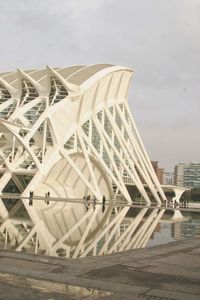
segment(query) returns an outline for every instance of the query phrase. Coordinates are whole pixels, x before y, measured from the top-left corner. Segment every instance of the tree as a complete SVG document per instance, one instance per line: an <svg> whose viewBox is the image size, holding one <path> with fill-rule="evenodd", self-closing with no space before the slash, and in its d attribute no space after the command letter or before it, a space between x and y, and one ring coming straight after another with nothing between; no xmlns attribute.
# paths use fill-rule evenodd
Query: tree
<svg viewBox="0 0 200 300"><path fill-rule="evenodd" d="M191 189L191 200L196 201L200 201L200 188L195 188Z"/></svg>

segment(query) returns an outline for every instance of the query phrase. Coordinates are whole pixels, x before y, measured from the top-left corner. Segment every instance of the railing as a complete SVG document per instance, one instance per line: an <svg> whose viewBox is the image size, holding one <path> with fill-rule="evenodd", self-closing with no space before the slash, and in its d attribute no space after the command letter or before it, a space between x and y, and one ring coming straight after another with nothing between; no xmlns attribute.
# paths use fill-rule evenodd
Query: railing
<svg viewBox="0 0 200 300"><path fill-rule="evenodd" d="M125 184L134 184L132 179L130 177L126 177L124 176L122 177Z"/></svg>

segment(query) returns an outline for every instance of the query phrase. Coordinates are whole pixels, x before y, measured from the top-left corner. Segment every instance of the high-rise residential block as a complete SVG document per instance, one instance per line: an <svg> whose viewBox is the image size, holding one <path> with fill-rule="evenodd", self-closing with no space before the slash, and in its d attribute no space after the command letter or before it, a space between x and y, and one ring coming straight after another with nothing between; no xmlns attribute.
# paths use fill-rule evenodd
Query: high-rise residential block
<svg viewBox="0 0 200 300"><path fill-rule="evenodd" d="M199 187L200 189L200 163L180 163L176 165L174 169L174 181L175 185L186 187L190 187L192 188Z"/></svg>

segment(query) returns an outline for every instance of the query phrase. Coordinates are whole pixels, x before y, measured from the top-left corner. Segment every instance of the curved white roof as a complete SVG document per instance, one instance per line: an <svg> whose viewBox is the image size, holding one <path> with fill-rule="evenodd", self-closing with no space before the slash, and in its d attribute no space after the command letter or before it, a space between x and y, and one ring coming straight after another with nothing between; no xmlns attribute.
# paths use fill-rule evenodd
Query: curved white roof
<svg viewBox="0 0 200 300"><path fill-rule="evenodd" d="M116 68L114 71L113 67L118 68L116 67L110 64L96 64L94 65L84 66L80 65L67 67L57 68L56 67L52 68L51 69L57 73L63 80L67 80L68 82L79 86L89 79L91 78L98 73L104 70L108 73L109 73L109 69L110 67L110 72L116 71ZM46 69L32 70L23 70L23 74L25 74L29 76L34 82L38 82L41 86L46 86L47 82L48 72L48 68L44 68ZM0 79L2 79L10 85L15 88L17 88L18 84L18 80L21 79L21 78L18 71L14 71L12 72L8 72L0 73ZM123 69L123 67L118 67L121 69ZM127 70L127 68L124 68L125 69Z"/></svg>

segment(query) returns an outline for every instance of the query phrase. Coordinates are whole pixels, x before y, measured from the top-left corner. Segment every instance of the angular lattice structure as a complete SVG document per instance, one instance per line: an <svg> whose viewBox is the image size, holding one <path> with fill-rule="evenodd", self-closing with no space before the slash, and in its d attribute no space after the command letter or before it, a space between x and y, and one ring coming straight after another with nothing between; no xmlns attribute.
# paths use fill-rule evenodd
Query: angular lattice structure
<svg viewBox="0 0 200 300"><path fill-rule="evenodd" d="M63 219L67 218L69 211L68 204L53 203L47 208L43 201L37 201L32 208L23 197L29 196L29 191L33 190L35 196L43 196L48 190L53 197L80 199L85 194L92 194L101 202L103 194L108 199L113 199L120 194L129 204L132 200L125 183L130 180L146 203L153 201L159 203L165 200L165 196L156 176L130 111L127 99L127 94L130 80L133 72L127 68L103 64L88 66L76 66L64 68L54 68L48 67L42 70L30 70L4 73L0 74L0 188L1 194L14 192L21 195L22 200L16 202L9 208L7 204L0 200L1 217L4 221L9 214L23 207L29 216L33 226L39 226L42 232L40 239L42 244L48 245L53 243L65 233L66 226ZM74 212L74 220L80 219L84 214L81 209ZM71 226L76 223L72 219ZM84 224L86 229L88 224Z"/></svg>

